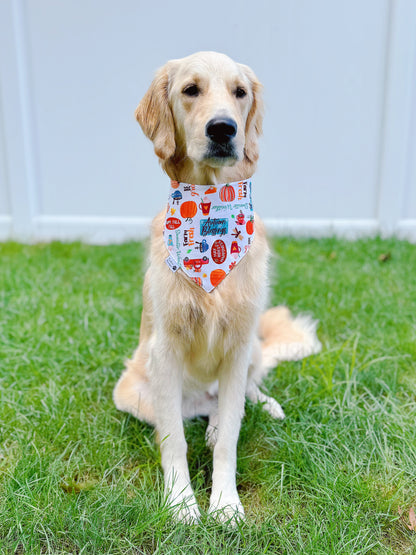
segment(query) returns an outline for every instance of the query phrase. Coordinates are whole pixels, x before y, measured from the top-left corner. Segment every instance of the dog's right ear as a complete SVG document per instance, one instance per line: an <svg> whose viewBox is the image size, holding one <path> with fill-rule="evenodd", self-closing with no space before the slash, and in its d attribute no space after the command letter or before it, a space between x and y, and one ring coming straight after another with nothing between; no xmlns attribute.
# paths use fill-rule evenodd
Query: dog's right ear
<svg viewBox="0 0 416 555"><path fill-rule="evenodd" d="M164 66L156 73L155 77L148 90L135 111L135 115L144 133L153 143L155 152L158 157L163 160L167 160L173 156L175 152L175 131L173 117L168 101L168 92L169 78L168 67Z"/></svg>
<svg viewBox="0 0 416 555"><path fill-rule="evenodd" d="M251 85L253 97L252 104L247 118L245 134L246 134L245 148L244 150L246 159L250 162L253 163L257 161L259 156L258 145L258 139L262 132L262 126L264 107L262 97L262 86L253 71L248 66L241 64L239 65L249 80Z"/></svg>

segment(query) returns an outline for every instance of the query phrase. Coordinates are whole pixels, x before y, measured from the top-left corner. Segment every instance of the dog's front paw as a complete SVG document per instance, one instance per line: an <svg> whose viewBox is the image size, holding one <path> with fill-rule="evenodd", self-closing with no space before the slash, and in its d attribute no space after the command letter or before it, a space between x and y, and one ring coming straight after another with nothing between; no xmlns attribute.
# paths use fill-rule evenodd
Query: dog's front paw
<svg viewBox="0 0 416 555"><path fill-rule="evenodd" d="M210 507L208 512L217 522L231 526L235 526L240 522L244 521L245 517L244 509L237 494L229 497L221 496L218 499L211 496Z"/></svg>
<svg viewBox="0 0 416 555"><path fill-rule="evenodd" d="M178 523L186 524L190 525L199 523L200 517L200 512L196 503L191 504L187 501L179 505L171 506L171 510L174 521Z"/></svg>
<svg viewBox="0 0 416 555"><path fill-rule="evenodd" d="M182 491L171 491L166 495L167 504L175 522L187 524L196 524L200 518L200 513L195 496L190 488L186 488Z"/></svg>

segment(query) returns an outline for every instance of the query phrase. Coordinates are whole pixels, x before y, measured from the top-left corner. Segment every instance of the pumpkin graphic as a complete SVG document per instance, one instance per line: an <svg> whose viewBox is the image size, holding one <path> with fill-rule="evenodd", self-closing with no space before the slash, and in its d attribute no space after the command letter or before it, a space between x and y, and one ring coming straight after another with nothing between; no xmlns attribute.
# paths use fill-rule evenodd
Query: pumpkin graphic
<svg viewBox="0 0 416 555"><path fill-rule="evenodd" d="M193 218L197 212L197 204L193 201L186 201L181 205L180 210L181 216L186 219L189 220Z"/></svg>
<svg viewBox="0 0 416 555"><path fill-rule="evenodd" d="M234 200L235 198L235 191L234 189L231 185L227 184L221 188L220 193L220 199L224 202L230 202Z"/></svg>
<svg viewBox="0 0 416 555"><path fill-rule="evenodd" d="M217 270L212 271L210 275L210 280L211 284L215 287L226 277L226 273L224 270L220 269L215 269Z"/></svg>
<svg viewBox="0 0 416 555"><path fill-rule="evenodd" d="M246 224L246 230L248 235L252 235L254 231L254 221L252 217Z"/></svg>
<svg viewBox="0 0 416 555"><path fill-rule="evenodd" d="M174 180L171 180L171 186L173 189L177 189L179 186L179 182Z"/></svg>

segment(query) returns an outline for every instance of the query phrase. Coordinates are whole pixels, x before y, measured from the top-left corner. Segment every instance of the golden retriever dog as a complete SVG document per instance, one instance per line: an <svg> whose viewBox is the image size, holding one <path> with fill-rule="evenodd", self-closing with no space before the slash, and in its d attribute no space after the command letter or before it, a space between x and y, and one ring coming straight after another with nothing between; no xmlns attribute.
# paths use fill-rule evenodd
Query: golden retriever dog
<svg viewBox="0 0 416 555"><path fill-rule="evenodd" d="M114 389L114 401L117 408L155 426L160 447L167 502L177 520L190 523L197 521L200 515L189 475L183 419L199 415L208 416L207 442L213 449L213 471L209 513L222 522L234 523L245 516L236 487L236 450L246 397L255 403L259 402L273 418L284 418L283 410L277 401L261 392L258 386L268 370L283 360L295 360L319 351L321 346L315 334L316 322L305 316L292 317L288 309L281 307L271 308L262 315L267 299L269 249L263 224L256 214L254 237L246 253L219 284L210 293L190 279L182 267L173 271L165 262L169 254L163 237L166 214L166 209L154 219L151 230L150 264L145 276L139 345ZM258 139L262 129L263 107L260 84L250 67L235 62L222 53L200 52L185 58L170 61L159 70L135 113L144 133L152 142L163 169L174 184L197 184L209 188L253 177L258 158Z"/></svg>

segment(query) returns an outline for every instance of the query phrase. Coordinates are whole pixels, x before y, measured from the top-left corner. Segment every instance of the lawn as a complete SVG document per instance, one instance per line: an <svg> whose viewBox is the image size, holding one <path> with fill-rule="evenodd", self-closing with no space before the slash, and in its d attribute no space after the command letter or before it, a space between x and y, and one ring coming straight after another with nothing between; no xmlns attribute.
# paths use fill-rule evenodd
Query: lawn
<svg viewBox="0 0 416 555"><path fill-rule="evenodd" d="M270 373L264 388L280 401L286 413L285 421L274 421L257 406L247 403L238 449L238 486L248 520L236 529L222 528L204 515L200 526L173 525L162 503L162 479L159 454L152 428L115 409L110 395L124 363L137 344L145 247L139 243L103 247L57 243L28 246L12 243L0 243L0 553L102 554L179 553L309 554L416 553L416 532L409 529L409 510L416 505L416 246L395 240L298 240L283 238L272 241L276 254L271 303L288 305L295 313L309 312L321 321L318 332L323 345L323 353L300 362L282 364ZM201 507L207 509L213 458L204 443L205 419L200 418L186 423L191 475Z"/></svg>

